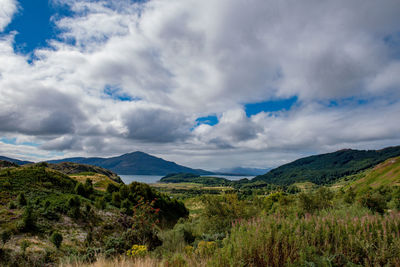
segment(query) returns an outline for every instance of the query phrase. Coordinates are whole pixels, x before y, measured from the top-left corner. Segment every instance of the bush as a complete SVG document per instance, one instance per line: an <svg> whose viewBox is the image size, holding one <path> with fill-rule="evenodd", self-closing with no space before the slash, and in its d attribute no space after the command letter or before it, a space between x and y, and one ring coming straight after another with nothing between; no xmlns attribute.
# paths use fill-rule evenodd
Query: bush
<svg viewBox="0 0 400 267"><path fill-rule="evenodd" d="M95 201L95 207L99 209L105 209L107 204L107 203L104 197L97 197Z"/></svg>
<svg viewBox="0 0 400 267"><path fill-rule="evenodd" d="M385 199L382 195L377 192L373 193L369 192L364 195L360 197L359 201L361 205L370 209L371 211L376 212L383 214L385 210L386 208L387 210L387 204Z"/></svg>
<svg viewBox="0 0 400 267"><path fill-rule="evenodd" d="M16 209L17 207L16 203L14 201L10 201L9 204L9 209Z"/></svg>
<svg viewBox="0 0 400 267"><path fill-rule="evenodd" d="M75 190L75 193L81 196L84 196L85 198L86 194L85 188L83 184L79 182L75 187L74 192Z"/></svg>
<svg viewBox="0 0 400 267"><path fill-rule="evenodd" d="M130 256L135 258L140 257L144 257L147 253L147 246L143 245L135 245L137 244L133 245L131 249L129 249L126 253L127 256Z"/></svg>
<svg viewBox="0 0 400 267"><path fill-rule="evenodd" d="M120 191L119 190L119 188L115 185L113 183L109 183L111 184L108 184L106 191L107 192L111 194L114 192Z"/></svg>
<svg viewBox="0 0 400 267"><path fill-rule="evenodd" d="M18 205L21 206L19 207L25 206L27 205L27 201L24 194L22 193L20 193L17 198Z"/></svg>
<svg viewBox="0 0 400 267"><path fill-rule="evenodd" d="M61 234L57 232L53 232L53 233L50 237L50 241L54 244L57 249L59 249L63 240L63 238L62 234Z"/></svg>
<svg viewBox="0 0 400 267"><path fill-rule="evenodd" d="M12 235L11 231L7 230L4 230L1 234L2 246L4 247L5 244L11 239L11 235Z"/></svg>
<svg viewBox="0 0 400 267"><path fill-rule="evenodd" d="M119 208L121 206L121 202L120 193L118 192L113 192L112 195L112 204L117 207Z"/></svg>
<svg viewBox="0 0 400 267"><path fill-rule="evenodd" d="M35 229L36 227L36 217L33 212L33 209L31 205L27 205L22 215L22 219L17 225L18 230L23 231L31 231Z"/></svg>

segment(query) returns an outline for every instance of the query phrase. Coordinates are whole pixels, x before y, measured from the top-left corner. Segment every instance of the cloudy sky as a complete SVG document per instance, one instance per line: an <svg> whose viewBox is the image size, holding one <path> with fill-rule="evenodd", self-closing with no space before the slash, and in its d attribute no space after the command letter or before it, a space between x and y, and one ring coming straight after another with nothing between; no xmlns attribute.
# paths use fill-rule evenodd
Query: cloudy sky
<svg viewBox="0 0 400 267"><path fill-rule="evenodd" d="M74 156L112 156L139 150L189 166L210 169L235 166L258 167L273 167L303 156L346 148L373 149L400 144L400 1L344 0L325 1L315 0L157 0L143 1L121 0L0 0L0 155L35 161Z"/></svg>

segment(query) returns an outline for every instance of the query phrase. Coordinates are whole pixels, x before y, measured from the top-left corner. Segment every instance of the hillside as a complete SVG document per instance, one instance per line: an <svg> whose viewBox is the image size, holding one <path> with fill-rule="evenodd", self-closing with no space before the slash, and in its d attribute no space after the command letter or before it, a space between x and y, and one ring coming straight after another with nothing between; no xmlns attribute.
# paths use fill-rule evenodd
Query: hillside
<svg viewBox="0 0 400 267"><path fill-rule="evenodd" d="M16 159L3 156L0 156L0 160L2 160L14 163L19 165L23 165L31 163L32 163L34 162L20 160Z"/></svg>
<svg viewBox="0 0 400 267"><path fill-rule="evenodd" d="M344 176L353 174L371 167L393 157L400 156L400 146L390 147L380 150L357 150L347 149L338 151L331 153L323 154L302 158L274 169L267 173L256 177L251 181L263 181L274 184L283 185L289 185L298 182L303 182L308 181L319 185L331 183Z"/></svg>
<svg viewBox="0 0 400 267"><path fill-rule="evenodd" d="M92 174L100 174L105 176L117 183L123 183L120 177L115 173L111 171L101 167L91 165L83 164L68 162L63 162L59 163L49 163L48 166L50 168L71 176L79 174L79 175L84 174L85 174L85 176Z"/></svg>
<svg viewBox="0 0 400 267"><path fill-rule="evenodd" d="M4 160L0 160L0 168L14 167L18 167L18 164L16 164L12 162Z"/></svg>
<svg viewBox="0 0 400 267"><path fill-rule="evenodd" d="M269 168L264 169L256 168L236 167L232 167L234 168L225 168L215 171L216 175L217 174L225 175L223 174L232 175L238 175L250 176L261 175L266 173L271 169Z"/></svg>
<svg viewBox="0 0 400 267"><path fill-rule="evenodd" d="M400 156L395 158L391 158L382 163L379 164L373 168L365 171L357 175L356 180L349 185L358 191L367 189L368 187L377 188L381 186L389 186L391 187L396 186L400 186Z"/></svg>
<svg viewBox="0 0 400 267"><path fill-rule="evenodd" d="M104 193L96 189L90 180L81 183L62 173L47 167L44 163L16 167L0 169L0 230L2 241L0 248L0 266L55 266L59 259L66 257L80 257L88 261L92 261L97 253L104 253L110 256L125 253L132 245L139 242L145 244L150 248L159 245L160 241L156 234L156 229L165 229L174 225L179 218L187 216L188 212L182 203L158 192L145 184L135 183L128 185L111 184ZM57 247L53 237L55 233L61 236L61 248ZM140 223L144 223L147 227L143 227Z"/></svg>
<svg viewBox="0 0 400 267"><path fill-rule="evenodd" d="M72 162L77 163L94 165L108 169L121 175L129 175L133 174L140 175L166 175L170 173L192 173L202 175L213 174L210 172L199 169L194 169L179 165L173 162L167 161L142 152L137 151L119 156L108 158L100 158L96 157L92 158L85 158L81 157L75 158L69 158L57 160L50 160L49 163Z"/></svg>

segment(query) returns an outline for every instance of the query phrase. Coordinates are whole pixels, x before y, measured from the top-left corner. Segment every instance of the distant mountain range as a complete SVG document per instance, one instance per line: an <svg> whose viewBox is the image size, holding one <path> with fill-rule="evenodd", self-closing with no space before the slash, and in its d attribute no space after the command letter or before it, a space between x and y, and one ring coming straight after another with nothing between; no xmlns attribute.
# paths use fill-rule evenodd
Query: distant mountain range
<svg viewBox="0 0 400 267"><path fill-rule="evenodd" d="M220 169L215 171L216 174L237 175L253 176L257 175L261 175L267 173L271 168L264 169L256 168L236 167L232 167L234 168L226 168Z"/></svg>
<svg viewBox="0 0 400 267"><path fill-rule="evenodd" d="M208 175L214 173L200 169L194 169L177 164L142 152L137 151L119 156L108 158L101 158L97 157L87 158L81 157L60 159L47 161L47 162L52 163L69 162L93 165L108 169L120 175L166 175L172 173L191 173L201 175Z"/></svg>
<svg viewBox="0 0 400 267"><path fill-rule="evenodd" d="M303 182L308 181L317 184L329 184L344 176L354 174L360 171L374 166L390 158L400 156L400 145L379 150L357 150L347 149L341 150L331 153L323 154L302 158L274 169L263 175L256 176L252 181L262 181L268 183L282 185L289 185L298 182Z"/></svg>
<svg viewBox="0 0 400 267"><path fill-rule="evenodd" d="M7 157L4 156L0 156L0 160L2 160L14 163L20 165L26 165L24 164L34 163L29 161L24 161L20 160Z"/></svg>

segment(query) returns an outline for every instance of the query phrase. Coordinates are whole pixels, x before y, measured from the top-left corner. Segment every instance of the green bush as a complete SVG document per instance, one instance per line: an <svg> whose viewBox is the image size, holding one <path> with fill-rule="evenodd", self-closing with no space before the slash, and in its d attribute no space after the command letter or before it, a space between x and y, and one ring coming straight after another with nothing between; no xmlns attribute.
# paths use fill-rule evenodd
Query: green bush
<svg viewBox="0 0 400 267"><path fill-rule="evenodd" d="M4 249L4 245L10 240L12 235L11 231L7 230L4 230L1 234L2 246Z"/></svg>
<svg viewBox="0 0 400 267"><path fill-rule="evenodd" d="M360 197L359 200L360 204L365 207L369 208L371 211L376 212L383 214L385 210L386 208L387 210L387 203L384 197L378 192L373 192L375 193L368 192Z"/></svg>
<svg viewBox="0 0 400 267"><path fill-rule="evenodd" d="M97 197L95 201L95 207L99 209L105 209L107 204L107 203L104 197Z"/></svg>
<svg viewBox="0 0 400 267"><path fill-rule="evenodd" d="M86 193L84 185L82 183L78 183L77 185L76 183L75 190L74 189L75 193L81 196L84 196L85 198L86 194Z"/></svg>
<svg viewBox="0 0 400 267"><path fill-rule="evenodd" d="M18 230L27 232L32 231L36 229L36 219L37 219L33 211L33 207L31 205L27 205L24 210L23 214L22 215L22 219L18 224L17 226Z"/></svg>
<svg viewBox="0 0 400 267"><path fill-rule="evenodd" d="M24 193L20 193L17 198L18 205L21 207L25 206L27 205L27 201L25 197Z"/></svg>
<svg viewBox="0 0 400 267"><path fill-rule="evenodd" d="M63 240L63 238L62 234L61 234L57 232L53 232L51 236L50 237L50 241L54 244L57 249L59 249Z"/></svg>
<svg viewBox="0 0 400 267"><path fill-rule="evenodd" d="M121 200L120 193L118 192L113 192L112 195L112 204L117 207L120 207L121 205Z"/></svg>

